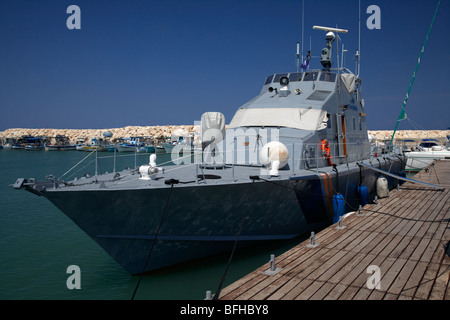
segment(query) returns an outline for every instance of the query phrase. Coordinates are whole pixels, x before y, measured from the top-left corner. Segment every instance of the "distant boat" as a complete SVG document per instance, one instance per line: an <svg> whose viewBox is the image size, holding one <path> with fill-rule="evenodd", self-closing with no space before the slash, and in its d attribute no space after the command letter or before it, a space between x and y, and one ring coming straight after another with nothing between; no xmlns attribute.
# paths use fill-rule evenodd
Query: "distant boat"
<svg viewBox="0 0 450 320"><path fill-rule="evenodd" d="M189 152L187 153L192 153L193 151L193 134L191 134L181 130L177 130L173 132L171 137L171 141L169 142L161 143L164 148L166 153L171 153L175 147L176 145L180 150L180 152L184 153Z"/></svg>
<svg viewBox="0 0 450 320"><path fill-rule="evenodd" d="M15 141L15 138L2 138L2 148L7 149L11 149Z"/></svg>
<svg viewBox="0 0 450 320"><path fill-rule="evenodd" d="M166 151L165 147L161 144L156 144L154 148L155 148L155 153L159 154L162 153L166 153Z"/></svg>
<svg viewBox="0 0 450 320"><path fill-rule="evenodd" d="M95 151L102 152L107 150L105 141L101 138L92 138L88 144L86 144L79 149L77 146L77 150L86 151Z"/></svg>
<svg viewBox="0 0 450 320"><path fill-rule="evenodd" d="M407 159L407 163L405 171L414 172L418 172L422 170L432 164L435 160L450 159L449 137L447 137L447 142L446 146L440 145L436 139L423 139L416 151L405 152Z"/></svg>
<svg viewBox="0 0 450 320"><path fill-rule="evenodd" d="M154 146L150 145L145 145L141 147L140 147L137 152L154 153L155 153L156 150Z"/></svg>
<svg viewBox="0 0 450 320"><path fill-rule="evenodd" d="M76 149L76 150L80 151L84 151L84 147L86 143L84 142L86 142L86 138L84 137L80 137L78 138L77 138L75 143Z"/></svg>
<svg viewBox="0 0 450 320"><path fill-rule="evenodd" d="M117 151L120 152L136 152L145 145L143 143L142 141L143 137L131 137L129 138L125 138L122 143L116 144Z"/></svg>
<svg viewBox="0 0 450 320"><path fill-rule="evenodd" d="M12 149L25 149L26 144L28 139L33 138L32 136L28 135L24 135L21 137L16 139L12 145Z"/></svg>
<svg viewBox="0 0 450 320"><path fill-rule="evenodd" d="M44 150L45 146L44 142L45 138L46 137L30 137L25 141L25 145L24 149L28 151L39 151Z"/></svg>
<svg viewBox="0 0 450 320"><path fill-rule="evenodd" d="M54 142L45 145L45 150L48 151L63 151L76 150L76 145L74 144L72 145L67 137L62 135L57 135L57 136L53 138Z"/></svg>

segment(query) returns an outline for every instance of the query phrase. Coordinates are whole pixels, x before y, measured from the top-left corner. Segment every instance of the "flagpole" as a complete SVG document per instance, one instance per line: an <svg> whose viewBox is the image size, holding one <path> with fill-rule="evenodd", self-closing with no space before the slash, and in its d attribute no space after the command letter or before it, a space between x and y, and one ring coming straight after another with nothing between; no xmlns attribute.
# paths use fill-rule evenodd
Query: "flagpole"
<svg viewBox="0 0 450 320"><path fill-rule="evenodd" d="M415 80L416 74L418 70L428 39L431 32L432 27L436 17L441 0L439 0L431 23L427 34L418 59L408 90L404 100L402 108L399 117L395 126L393 134L390 143L391 147L393 144L393 140L399 124L399 122L407 118L406 114L405 109L413 84Z"/></svg>

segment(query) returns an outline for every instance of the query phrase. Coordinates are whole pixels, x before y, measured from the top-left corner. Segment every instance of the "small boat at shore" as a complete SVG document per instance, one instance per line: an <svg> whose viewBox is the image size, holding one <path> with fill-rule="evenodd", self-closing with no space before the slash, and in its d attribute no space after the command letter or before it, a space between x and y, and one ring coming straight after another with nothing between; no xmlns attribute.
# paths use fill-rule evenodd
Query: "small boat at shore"
<svg viewBox="0 0 450 320"><path fill-rule="evenodd" d="M412 172L418 172L422 170L432 164L435 160L450 159L449 137L447 137L447 141L446 145L440 145L436 139L423 139L419 146L413 151L405 152L407 159L407 163L405 171Z"/></svg>
<svg viewBox="0 0 450 320"><path fill-rule="evenodd" d="M161 144L164 148L166 153L172 153L173 149L175 148L179 150L179 153L183 153L184 154L189 153L193 153L194 149L193 140L194 142L194 136L193 134L189 134L185 132L181 132L177 134L172 134L170 142L166 142Z"/></svg>
<svg viewBox="0 0 450 320"><path fill-rule="evenodd" d="M26 144L28 140L28 139L33 138L32 136L28 135L24 135L16 139L15 140L12 145L12 149L25 149Z"/></svg>
<svg viewBox="0 0 450 320"><path fill-rule="evenodd" d="M45 149L45 143L47 140L47 138L45 137L30 137L25 141L25 145L24 149L28 151L40 151Z"/></svg>
<svg viewBox="0 0 450 320"><path fill-rule="evenodd" d="M69 138L63 135L56 135L51 142L45 145L45 151L63 151L76 150L76 145L74 144L70 144Z"/></svg>
<svg viewBox="0 0 450 320"><path fill-rule="evenodd" d="M3 149L11 149L13 145L15 142L15 138L11 138L10 137L6 138L2 138L1 141L1 145Z"/></svg>
<svg viewBox="0 0 450 320"><path fill-rule="evenodd" d="M143 137L128 137L130 138L125 138L121 140L124 142L116 144L116 148L118 152L139 152L139 149L144 147L144 143L142 141Z"/></svg>
<svg viewBox="0 0 450 320"><path fill-rule="evenodd" d="M106 147L106 143L104 139L102 138L92 138L88 143L80 147L75 148L80 151L95 151L100 152L107 151Z"/></svg>

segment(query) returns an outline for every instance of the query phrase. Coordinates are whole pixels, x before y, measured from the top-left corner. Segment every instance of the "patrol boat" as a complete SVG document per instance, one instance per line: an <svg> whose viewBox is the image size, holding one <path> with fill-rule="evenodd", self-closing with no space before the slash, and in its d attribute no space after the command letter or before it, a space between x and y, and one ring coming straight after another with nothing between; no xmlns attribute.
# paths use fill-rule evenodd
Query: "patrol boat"
<svg viewBox="0 0 450 320"><path fill-rule="evenodd" d="M261 91L256 97L239 108L226 129L224 116L219 112L204 113L201 122L201 144L197 144L194 156L174 160L175 165L158 167L155 154L150 155L149 163L136 168L69 181L53 178L43 181L19 178L13 186L46 198L64 213L132 275L231 250L237 242L237 247L268 241L292 238L334 223L346 212L354 211L374 198L380 172L368 168L376 168L391 173L386 179L391 189L399 182L395 177L404 170L405 159L402 155L390 153L371 154L367 131L365 107L361 94L361 78L345 68L332 68L332 48L337 33L345 33L343 29L315 27L326 32L326 46L321 53L322 69L308 70L309 56L299 72L273 74L266 78ZM180 155L176 146L171 155Z"/></svg>

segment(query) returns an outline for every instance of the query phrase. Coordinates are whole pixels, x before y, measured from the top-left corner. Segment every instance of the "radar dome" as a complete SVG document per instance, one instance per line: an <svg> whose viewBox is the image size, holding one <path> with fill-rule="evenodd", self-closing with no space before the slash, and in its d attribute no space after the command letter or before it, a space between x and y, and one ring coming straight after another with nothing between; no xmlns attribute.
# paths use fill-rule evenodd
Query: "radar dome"
<svg viewBox="0 0 450 320"><path fill-rule="evenodd" d="M287 147L283 143L276 141L271 141L263 146L260 152L260 156L261 162L264 166L271 169L274 162L276 161L280 162L278 168L281 169L287 165L289 157L289 153Z"/></svg>

